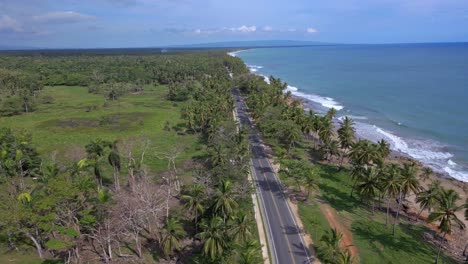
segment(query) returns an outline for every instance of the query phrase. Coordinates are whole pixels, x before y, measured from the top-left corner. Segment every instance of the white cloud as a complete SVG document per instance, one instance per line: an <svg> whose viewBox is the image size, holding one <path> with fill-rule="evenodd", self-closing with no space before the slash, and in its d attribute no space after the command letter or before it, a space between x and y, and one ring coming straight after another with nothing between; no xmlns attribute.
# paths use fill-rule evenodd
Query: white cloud
<svg viewBox="0 0 468 264"><path fill-rule="evenodd" d="M75 23L85 21L94 20L97 18L96 17L72 11L59 11L55 12L49 12L42 15L38 15L33 17L33 20L37 22L44 23Z"/></svg>
<svg viewBox="0 0 468 264"><path fill-rule="evenodd" d="M253 26L249 26L243 25L239 27L232 27L228 28L226 27L214 29L197 29L193 30L194 35L195 34L208 34L227 33L253 33L257 31L257 27L252 25Z"/></svg>
<svg viewBox="0 0 468 264"><path fill-rule="evenodd" d="M24 32L23 27L22 27L18 21L7 15L2 15L0 18L0 32L4 31L17 32Z"/></svg>
<svg viewBox="0 0 468 264"><path fill-rule="evenodd" d="M317 29L310 27L306 29L306 32L309 33L316 33L319 31Z"/></svg>
<svg viewBox="0 0 468 264"><path fill-rule="evenodd" d="M272 32L273 30L274 29L270 26L265 26L265 28L264 26L262 30L266 32Z"/></svg>
<svg viewBox="0 0 468 264"><path fill-rule="evenodd" d="M257 30L256 26L250 26L242 25L242 26L235 28L229 28L230 31L235 32L249 33L254 32Z"/></svg>

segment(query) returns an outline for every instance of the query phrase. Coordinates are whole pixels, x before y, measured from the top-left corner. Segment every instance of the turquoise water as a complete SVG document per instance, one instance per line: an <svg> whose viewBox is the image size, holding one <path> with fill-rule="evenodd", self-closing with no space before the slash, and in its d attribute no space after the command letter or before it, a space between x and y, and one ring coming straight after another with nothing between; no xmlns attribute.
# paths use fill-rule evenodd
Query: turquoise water
<svg viewBox="0 0 468 264"><path fill-rule="evenodd" d="M403 44L401 45L335 45L292 48L274 48L254 49L238 52L234 55L243 59L253 72L263 75L272 75L280 78L289 84L289 89L297 96L307 99L311 107L323 112L332 107L337 108L339 117L347 115L355 119L358 135L375 141L383 138L389 141L393 149L414 157L437 171L442 172L468 183L468 44Z"/></svg>

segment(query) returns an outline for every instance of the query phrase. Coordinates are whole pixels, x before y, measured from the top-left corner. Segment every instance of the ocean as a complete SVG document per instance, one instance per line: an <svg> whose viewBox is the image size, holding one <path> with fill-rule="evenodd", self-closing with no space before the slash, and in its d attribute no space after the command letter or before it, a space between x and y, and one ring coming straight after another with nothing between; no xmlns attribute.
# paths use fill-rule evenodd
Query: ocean
<svg viewBox="0 0 468 264"><path fill-rule="evenodd" d="M281 79L289 84L288 89L296 96L303 98L315 111L324 112L333 107L337 110L339 119L345 116L353 118L359 136L375 141L383 138L390 143L392 149L417 159L434 170L468 183L468 43L453 44L403 44L381 45L330 45L303 47L249 49L231 54L244 60L252 72L265 76L272 75Z"/></svg>

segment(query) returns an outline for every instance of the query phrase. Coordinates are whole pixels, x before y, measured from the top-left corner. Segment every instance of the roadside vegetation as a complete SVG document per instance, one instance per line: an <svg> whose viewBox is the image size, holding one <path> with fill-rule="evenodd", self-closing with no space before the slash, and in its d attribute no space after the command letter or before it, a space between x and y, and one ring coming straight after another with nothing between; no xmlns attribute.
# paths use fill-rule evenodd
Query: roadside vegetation
<svg viewBox="0 0 468 264"><path fill-rule="evenodd" d="M425 168L421 169L414 161L398 162L390 158L389 144L383 140L376 143L356 138L352 120L347 117L341 120L338 128L335 132L334 121L337 112L332 109L322 116L311 110L307 113L302 109L301 102L284 91L287 85L280 80L271 76L266 83L262 77L247 73L237 78L237 85L246 98L251 113L271 150L289 198L298 203L299 211L307 233L312 236L316 250L321 261L327 263L426 263L430 262L443 263L458 263L454 258L444 255L443 248L450 248L452 238L460 235L465 226L458 213L463 210L463 202L455 191L443 188L438 181L434 181L425 189L421 183L433 172ZM414 199L420 205L421 211L413 212L409 206L410 199ZM420 216L422 211L427 211L430 215L424 219ZM460 261L463 253L457 252Z"/></svg>
<svg viewBox="0 0 468 264"><path fill-rule="evenodd" d="M257 263L262 262L250 197L251 186L247 179L249 152L245 131L238 131L232 115L231 81L228 70L237 76L247 71L241 60L225 55L224 51L170 53L162 55L112 56L54 54L54 56L1 56L0 63L4 75L0 75L0 108L16 111L0 111L0 174L0 262L11 263L93 263L97 262L166 263ZM35 76L23 82L10 76ZM24 102L31 103L26 110Z"/></svg>

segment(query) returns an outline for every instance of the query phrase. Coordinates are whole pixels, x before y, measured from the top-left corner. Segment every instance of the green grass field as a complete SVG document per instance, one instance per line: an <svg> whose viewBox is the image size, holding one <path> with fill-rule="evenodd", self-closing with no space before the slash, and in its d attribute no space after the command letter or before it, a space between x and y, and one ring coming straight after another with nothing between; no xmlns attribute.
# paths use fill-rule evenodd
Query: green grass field
<svg viewBox="0 0 468 264"><path fill-rule="evenodd" d="M319 207L319 201L329 204L336 212L339 222L349 227L353 237L353 245L357 247L359 255L360 263L433 263L438 250L423 240L423 233L430 231L422 225L415 226L408 223L404 217L400 217L400 224L396 230L396 235L392 237L392 230L391 225L393 218L390 218L390 223L388 227L384 226L386 214L376 210L374 214L369 207L361 202L356 196L350 197L351 189L347 170L338 171L338 167L322 164L316 164L321 183L319 184L320 190L307 201L299 203L299 210L306 229L311 236L315 243L319 243L320 238L330 227L327 220L323 215ZM440 263L458 263L449 258L441 258Z"/></svg>
<svg viewBox="0 0 468 264"><path fill-rule="evenodd" d="M0 117L0 127L7 127L17 130L23 129L33 134L33 142L42 156L47 159L54 153L59 162L65 162L75 149L83 147L92 140L99 138L113 141L134 138L144 138L150 140L150 146L145 157L145 164L155 173L166 169L167 161L160 159L163 153L168 151L175 147L183 150L177 161L179 167L187 160L198 154L201 146L197 135L188 134L172 129L168 131L163 129L167 121L173 128L183 123L180 117L180 109L183 103L177 103L171 102L166 99L167 90L165 86L145 87L145 93L125 96L116 101L106 101L103 95L90 94L85 87L46 87L40 96L50 96L54 98L53 104L41 104L35 112L11 117Z"/></svg>

